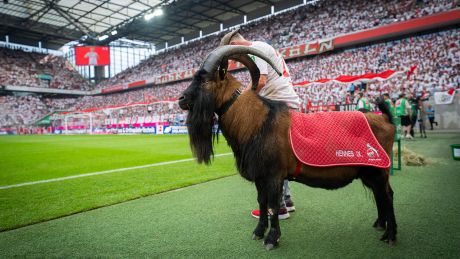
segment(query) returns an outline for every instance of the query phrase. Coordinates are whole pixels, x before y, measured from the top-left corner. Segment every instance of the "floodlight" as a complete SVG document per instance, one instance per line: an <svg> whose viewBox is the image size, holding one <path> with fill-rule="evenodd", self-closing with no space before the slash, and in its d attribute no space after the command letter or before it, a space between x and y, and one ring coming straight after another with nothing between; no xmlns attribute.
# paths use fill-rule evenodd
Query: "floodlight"
<svg viewBox="0 0 460 259"><path fill-rule="evenodd" d="M155 9L153 13L154 17L163 15L163 10L160 8L156 8L158 9Z"/></svg>
<svg viewBox="0 0 460 259"><path fill-rule="evenodd" d="M160 8L155 9L152 13L150 13L145 15L144 18L147 21L153 18L158 16L162 16L163 14L163 10Z"/></svg>
<svg viewBox="0 0 460 259"><path fill-rule="evenodd" d="M147 21L151 19L152 17L153 19L153 15L150 13L151 14L146 14L144 17L145 20Z"/></svg>
<svg viewBox="0 0 460 259"><path fill-rule="evenodd" d="M108 38L110 36L106 35L102 35L104 36L101 36L97 39L100 41L102 41Z"/></svg>

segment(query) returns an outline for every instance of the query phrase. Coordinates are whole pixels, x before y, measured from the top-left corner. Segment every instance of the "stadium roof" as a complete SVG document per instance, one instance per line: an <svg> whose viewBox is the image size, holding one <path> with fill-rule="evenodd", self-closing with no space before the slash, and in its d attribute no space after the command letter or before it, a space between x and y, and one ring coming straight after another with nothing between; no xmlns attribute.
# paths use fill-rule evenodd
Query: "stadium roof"
<svg viewBox="0 0 460 259"><path fill-rule="evenodd" d="M256 18L270 13L272 4L278 10L302 3L302 0L283 1L279 0L236 0L232 1L222 0L4 0L0 5L0 34L3 40L7 34L11 42L35 45L40 40L44 47L56 49L72 40L85 40L89 44L104 44L122 37L150 42L157 45L167 42L171 45L180 42L183 36L185 40L197 37L200 31L206 34L219 30L221 23L226 28L243 22L243 18L246 14L248 20ZM144 15L153 13L158 8L163 9L163 15L148 20L144 19ZM100 40L103 35L107 35L106 39Z"/></svg>

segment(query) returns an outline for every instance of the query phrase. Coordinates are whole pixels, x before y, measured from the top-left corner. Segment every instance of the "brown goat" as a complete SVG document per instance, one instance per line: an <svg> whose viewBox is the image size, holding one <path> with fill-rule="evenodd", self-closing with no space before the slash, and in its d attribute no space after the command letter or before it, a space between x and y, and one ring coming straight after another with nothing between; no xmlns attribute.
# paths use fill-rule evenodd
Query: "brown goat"
<svg viewBox="0 0 460 259"><path fill-rule="evenodd" d="M264 241L266 249L270 250L278 244L281 233L278 216L283 180L288 179L303 183L310 186L331 189L341 188L358 178L373 191L377 206L378 214L374 227L386 230L381 239L391 244L396 241L397 226L393 206L393 192L390 186L388 170L373 167L355 166L314 167L303 165L298 176L293 179L297 161L291 147L289 135L290 121L290 112L286 104L261 97L252 91L240 92L242 84L226 71L229 58L239 61L249 69L253 82L258 82L259 74L257 67L247 54L253 54L265 60L280 74L278 68L261 52L250 47L240 46L222 46L210 53L179 100L180 108L189 111L187 119L191 148L198 161L209 164L213 155L212 131L215 114L219 115L218 122L223 134L234 152L238 170L242 177L254 182L257 188L259 206L261 213L258 224L253 233L253 239L262 239L269 225L268 216L266 212L270 212L270 229ZM391 151L395 130L387 107L381 101L377 104L385 115L383 116L367 113L365 115L376 138L389 155Z"/></svg>

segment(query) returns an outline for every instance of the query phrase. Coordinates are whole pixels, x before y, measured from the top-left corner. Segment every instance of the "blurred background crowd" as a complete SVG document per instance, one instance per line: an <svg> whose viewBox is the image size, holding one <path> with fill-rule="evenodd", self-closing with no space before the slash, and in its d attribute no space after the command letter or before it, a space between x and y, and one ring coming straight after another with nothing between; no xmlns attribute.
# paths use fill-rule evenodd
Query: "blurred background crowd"
<svg viewBox="0 0 460 259"><path fill-rule="evenodd" d="M387 92L395 101L401 93L411 93L415 96L429 95L452 88L458 89L460 85L460 29L454 28L448 30L350 49L329 52L314 56L295 58L287 62L293 82L312 81L325 78L334 78L341 75L358 75L371 72L379 72L390 69L398 71L408 71L411 67L417 66L412 75L403 74L392 79L380 82L345 84L334 83L314 84L295 88L301 99L304 110L311 106L357 103L357 92L363 92L370 100ZM307 42L437 13L459 7L459 1L396 0L374 1L338 1L327 0L315 5L310 5L289 11L242 26L241 33L249 40L261 40L269 43L276 48L288 47ZM206 54L216 47L223 33L219 33L157 54L95 86L90 84L62 57L0 48L0 85L78 90L85 91L125 83L198 67ZM176 99L189 84L189 79L178 82L149 86L144 88L111 94L73 98L49 98L38 95L0 96L0 127L18 125L27 125L53 111L60 110L76 111L85 109L110 107L141 103L147 104L136 108L126 109L125 115L130 117L148 114L159 114L171 117L170 121L181 121L184 115L176 105L146 105L151 103ZM233 72L236 77L246 84L249 79L247 72L243 70Z"/></svg>

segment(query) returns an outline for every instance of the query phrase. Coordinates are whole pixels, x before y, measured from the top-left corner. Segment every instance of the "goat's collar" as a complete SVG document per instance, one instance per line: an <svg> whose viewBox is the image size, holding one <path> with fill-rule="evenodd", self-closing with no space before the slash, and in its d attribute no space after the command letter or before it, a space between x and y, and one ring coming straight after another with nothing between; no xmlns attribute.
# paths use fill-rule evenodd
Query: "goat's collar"
<svg viewBox="0 0 460 259"><path fill-rule="evenodd" d="M216 110L216 114L220 117L224 115L228 110L231 106L241 94L242 92L240 89L236 89L233 93L230 99L223 103L221 107L220 108Z"/></svg>

